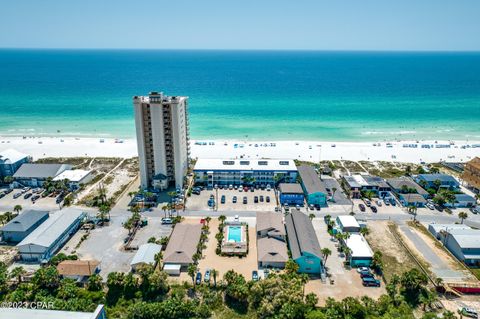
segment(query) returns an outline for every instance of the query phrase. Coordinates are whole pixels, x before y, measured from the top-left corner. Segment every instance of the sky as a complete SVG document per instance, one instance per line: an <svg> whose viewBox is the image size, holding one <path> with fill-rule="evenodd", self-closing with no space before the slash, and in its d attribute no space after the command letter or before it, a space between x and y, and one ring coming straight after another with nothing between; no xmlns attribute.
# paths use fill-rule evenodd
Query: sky
<svg viewBox="0 0 480 319"><path fill-rule="evenodd" d="M83 0L0 0L0 48L121 48L144 49L231 49L290 50L349 50L452 51L480 51L480 0L474 0L246 0Z"/></svg>

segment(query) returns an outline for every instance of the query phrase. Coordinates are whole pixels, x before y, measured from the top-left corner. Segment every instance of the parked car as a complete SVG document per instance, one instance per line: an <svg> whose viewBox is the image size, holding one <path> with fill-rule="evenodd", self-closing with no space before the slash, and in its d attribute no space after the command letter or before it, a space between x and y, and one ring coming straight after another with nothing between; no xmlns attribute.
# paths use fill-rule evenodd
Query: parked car
<svg viewBox="0 0 480 319"><path fill-rule="evenodd" d="M268 196L266 196L266 202L270 203L268 202L270 202L270 197Z"/></svg>
<svg viewBox="0 0 480 319"><path fill-rule="evenodd" d="M40 197L40 195L35 195L31 197L31 200L34 204L36 200L37 201Z"/></svg>
<svg viewBox="0 0 480 319"><path fill-rule="evenodd" d="M370 207L373 213L377 213L377 207L376 207L372 205L371 207Z"/></svg>
<svg viewBox="0 0 480 319"><path fill-rule="evenodd" d="M243 198L243 204L247 204L247 198L245 195Z"/></svg>
<svg viewBox="0 0 480 319"><path fill-rule="evenodd" d="M362 278L362 282L363 286L368 287L380 287L381 284L380 281L374 278L368 277L364 277L366 278Z"/></svg>
<svg viewBox="0 0 480 319"><path fill-rule="evenodd" d="M322 210L321 209L320 205L316 204L315 207L316 210L318 211Z"/></svg>
<svg viewBox="0 0 480 319"><path fill-rule="evenodd" d="M279 207L275 207L275 212L279 212L280 211Z"/></svg>
<svg viewBox="0 0 480 319"><path fill-rule="evenodd" d="M382 202L384 201L381 200L377 200L377 202L376 202L379 207L383 206L382 205Z"/></svg>
<svg viewBox="0 0 480 319"><path fill-rule="evenodd" d="M258 203L258 200L259 202L258 196L254 196L254 203Z"/></svg>
<svg viewBox="0 0 480 319"><path fill-rule="evenodd" d="M370 272L362 272L361 271L360 276L362 279L365 278L369 277L374 278L374 275Z"/></svg>
<svg viewBox="0 0 480 319"><path fill-rule="evenodd" d="M458 311L464 316L472 318L478 318L478 313L473 308L463 307L459 307Z"/></svg>
<svg viewBox="0 0 480 319"><path fill-rule="evenodd" d="M271 190L271 187L268 183L266 186L266 190L269 191Z"/></svg>
<svg viewBox="0 0 480 319"><path fill-rule="evenodd" d="M390 198L390 203L392 206L396 206L396 202L394 198L392 198L394 197Z"/></svg>
<svg viewBox="0 0 480 319"><path fill-rule="evenodd" d="M262 195L261 194L259 198L260 202L264 202L264 196Z"/></svg>
<svg viewBox="0 0 480 319"><path fill-rule="evenodd" d="M226 196L224 195L222 195L221 200L221 204L225 204L226 200Z"/></svg>
<svg viewBox="0 0 480 319"><path fill-rule="evenodd" d="M370 269L367 267L359 267L358 269L357 267L357 272L360 273L370 272Z"/></svg>
<svg viewBox="0 0 480 319"><path fill-rule="evenodd" d="M229 190L233 190L233 185L230 184L228 187Z"/></svg>
<svg viewBox="0 0 480 319"><path fill-rule="evenodd" d="M162 218L161 220L161 224L164 225L171 224L173 223L171 218Z"/></svg>
<svg viewBox="0 0 480 319"><path fill-rule="evenodd" d="M311 204L308 206L310 210L315 210L315 206L312 204Z"/></svg>
<svg viewBox="0 0 480 319"><path fill-rule="evenodd" d="M209 283L210 281L211 274L211 270L209 269L208 268L205 272L204 278L204 282Z"/></svg>
<svg viewBox="0 0 480 319"><path fill-rule="evenodd" d="M431 210L435 210L435 206L433 204L429 203L428 202L425 206Z"/></svg>
<svg viewBox="0 0 480 319"><path fill-rule="evenodd" d="M24 195L24 199L27 199L31 197L32 195L32 193L27 193Z"/></svg>
<svg viewBox="0 0 480 319"><path fill-rule="evenodd" d="M258 281L259 277L258 279L258 273L255 269L253 272L252 270L252 280L254 281Z"/></svg>
<svg viewBox="0 0 480 319"><path fill-rule="evenodd" d="M371 205L371 204L370 200L366 199L364 199L365 205L368 207L372 206Z"/></svg>
<svg viewBox="0 0 480 319"><path fill-rule="evenodd" d="M21 196L23 194L21 193L15 193L13 196L14 200L15 199Z"/></svg>
<svg viewBox="0 0 480 319"><path fill-rule="evenodd" d="M235 215L234 218L234 219L237 223L239 220L239 215Z"/></svg>
<svg viewBox="0 0 480 319"><path fill-rule="evenodd" d="M250 187L250 192L254 192L254 187Z"/></svg>
<svg viewBox="0 0 480 319"><path fill-rule="evenodd" d="M232 203L237 203L237 196L233 196L232 201Z"/></svg>
<svg viewBox="0 0 480 319"><path fill-rule="evenodd" d="M358 205L361 212L365 212L366 208L364 204L360 204Z"/></svg>
<svg viewBox="0 0 480 319"><path fill-rule="evenodd" d="M194 282L198 285L200 285L202 281L202 276L201 272L197 272L196 277L196 281Z"/></svg>

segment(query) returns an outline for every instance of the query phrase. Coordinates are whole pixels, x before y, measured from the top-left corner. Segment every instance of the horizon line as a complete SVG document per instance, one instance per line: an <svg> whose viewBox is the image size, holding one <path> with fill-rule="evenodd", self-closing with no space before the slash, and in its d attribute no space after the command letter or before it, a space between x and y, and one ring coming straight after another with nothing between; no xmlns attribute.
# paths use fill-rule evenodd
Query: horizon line
<svg viewBox="0 0 480 319"><path fill-rule="evenodd" d="M79 47L77 48L61 47L0 47L0 50L24 50L26 51L31 50L58 51L62 50L66 51L70 50L71 51L125 51L248 51L271 52L351 52L366 53L370 52L387 53L480 53L480 49L474 50L452 50L410 49L401 50L393 49L285 49L287 48L281 49L240 48L126 48L114 47L110 48L90 47Z"/></svg>

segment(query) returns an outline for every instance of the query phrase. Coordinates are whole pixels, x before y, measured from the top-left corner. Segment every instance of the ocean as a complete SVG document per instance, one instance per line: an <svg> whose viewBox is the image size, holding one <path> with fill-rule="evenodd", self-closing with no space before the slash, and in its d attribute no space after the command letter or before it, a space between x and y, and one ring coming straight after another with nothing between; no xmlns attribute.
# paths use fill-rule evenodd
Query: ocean
<svg viewBox="0 0 480 319"><path fill-rule="evenodd" d="M135 137L132 96L147 94L151 91L162 91L169 95L189 95L191 138L196 139L309 140L340 141L374 141L400 139L463 139L480 140L480 53L334 52L282 51L186 51L164 50L25 50L3 49L0 53L0 135L99 136L121 138Z"/></svg>

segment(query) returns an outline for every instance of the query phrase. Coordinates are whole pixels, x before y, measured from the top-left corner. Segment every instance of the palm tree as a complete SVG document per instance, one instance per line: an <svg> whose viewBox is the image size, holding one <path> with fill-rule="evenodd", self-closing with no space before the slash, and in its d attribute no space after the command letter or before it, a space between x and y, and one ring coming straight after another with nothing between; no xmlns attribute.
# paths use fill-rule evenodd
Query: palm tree
<svg viewBox="0 0 480 319"><path fill-rule="evenodd" d="M311 213L310 212L309 217L311 221L315 218L315 214Z"/></svg>
<svg viewBox="0 0 480 319"><path fill-rule="evenodd" d="M205 219L205 220L207 224L208 227L210 220L211 222L211 217L209 216L208 215Z"/></svg>
<svg viewBox="0 0 480 319"><path fill-rule="evenodd" d="M429 306L437 300L436 295L432 292L428 290L425 290L423 294L421 295L419 299L420 303L422 303L423 307L423 311L426 311L426 307Z"/></svg>
<svg viewBox="0 0 480 319"><path fill-rule="evenodd" d="M213 277L215 289L217 286L217 277L219 274L218 270L214 269L213 270L212 268L211 273Z"/></svg>
<svg viewBox="0 0 480 319"><path fill-rule="evenodd" d="M5 222L6 223L10 222L14 217L15 216L11 213L13 212L8 212L10 211L6 212L5 212L3 216L4 216Z"/></svg>
<svg viewBox="0 0 480 319"><path fill-rule="evenodd" d="M18 204L14 206L13 210L18 214L23 209L21 205Z"/></svg>
<svg viewBox="0 0 480 319"><path fill-rule="evenodd" d="M336 191L338 190L336 189L338 188L334 187L332 189L332 201L335 202L334 196Z"/></svg>
<svg viewBox="0 0 480 319"><path fill-rule="evenodd" d="M220 215L218 218L218 219L222 225L225 221L226 219L226 216L224 215Z"/></svg>
<svg viewBox="0 0 480 319"><path fill-rule="evenodd" d="M328 248L325 248L321 249L321 252L323 256L324 260L324 263L325 265L328 258L332 253L332 251Z"/></svg>
<svg viewBox="0 0 480 319"><path fill-rule="evenodd" d="M195 276L197 269L196 265L194 264L190 264L188 267L187 272L188 270L188 275L190 276L192 280L192 283L195 287Z"/></svg>
<svg viewBox="0 0 480 319"><path fill-rule="evenodd" d="M417 211L417 206L413 205L412 205L408 207L408 212L412 214L414 217L413 221L416 221Z"/></svg>
<svg viewBox="0 0 480 319"><path fill-rule="evenodd" d="M468 214L465 212L460 212L458 215L459 219L461 219L461 223L463 224L465 219L469 218L468 217Z"/></svg>
<svg viewBox="0 0 480 319"><path fill-rule="evenodd" d="M166 212L169 208L169 206L167 205L163 205L161 209L164 211L164 216L166 219Z"/></svg>
<svg viewBox="0 0 480 319"><path fill-rule="evenodd" d="M5 184L11 184L13 181L14 180L12 176L5 176L3 181L4 181Z"/></svg>

